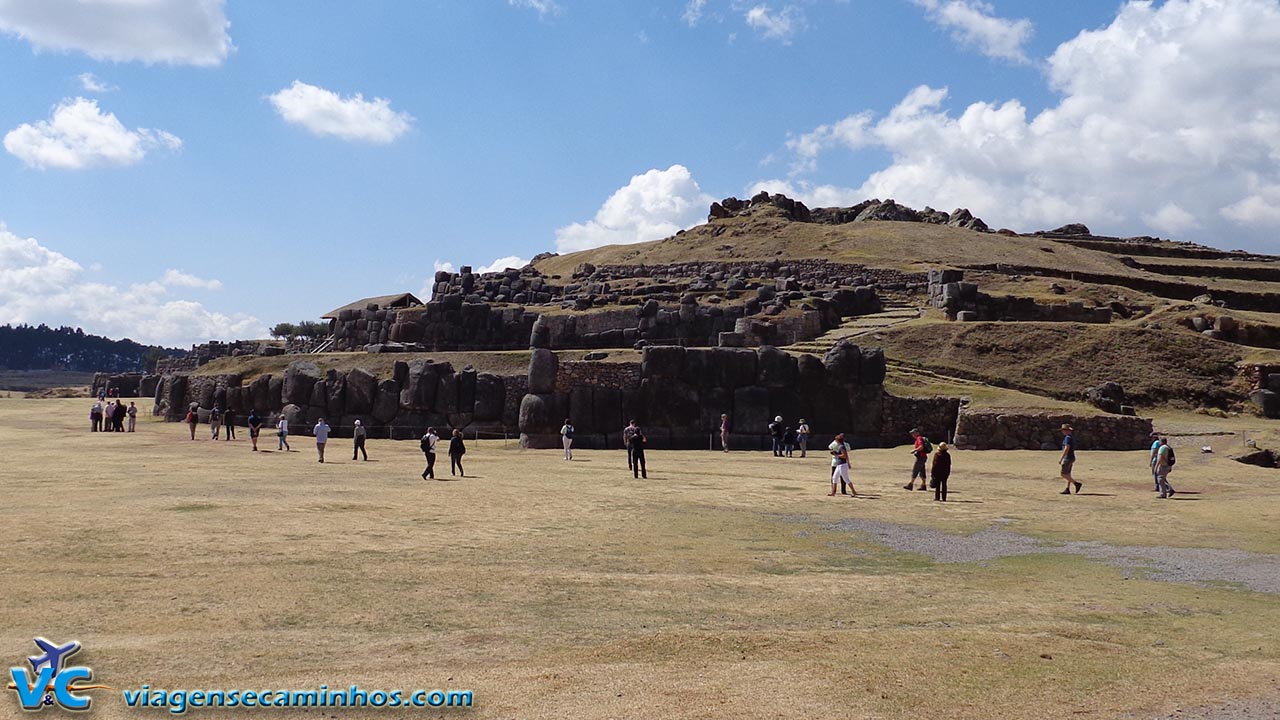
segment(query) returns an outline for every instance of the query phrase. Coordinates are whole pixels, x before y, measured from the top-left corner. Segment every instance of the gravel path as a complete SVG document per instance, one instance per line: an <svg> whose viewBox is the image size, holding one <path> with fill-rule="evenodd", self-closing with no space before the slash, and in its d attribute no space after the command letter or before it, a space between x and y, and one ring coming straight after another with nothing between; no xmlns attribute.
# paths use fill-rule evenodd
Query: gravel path
<svg viewBox="0 0 1280 720"><path fill-rule="evenodd" d="M1007 557L1052 553L1080 555L1160 581L1199 583L1233 583L1258 592L1280 593L1280 556L1225 549L1169 547L1119 546L1091 541L1048 542L993 527L970 535L960 535L922 526L852 518L823 525L827 529L868 535L880 544L895 550L917 553L943 563L981 562ZM793 518L798 521L813 522L808 518Z"/></svg>

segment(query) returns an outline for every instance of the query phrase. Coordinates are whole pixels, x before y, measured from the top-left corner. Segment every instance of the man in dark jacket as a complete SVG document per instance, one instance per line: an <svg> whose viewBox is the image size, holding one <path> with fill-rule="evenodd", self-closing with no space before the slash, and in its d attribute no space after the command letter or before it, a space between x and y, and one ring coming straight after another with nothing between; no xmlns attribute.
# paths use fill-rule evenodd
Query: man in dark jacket
<svg viewBox="0 0 1280 720"><path fill-rule="evenodd" d="M644 449L647 439L641 429L637 427L632 434L629 446L632 461L633 477L642 477L647 479L647 467L645 458Z"/></svg>
<svg viewBox="0 0 1280 720"><path fill-rule="evenodd" d="M773 455L776 457L783 457L783 439L784 433L783 418L778 415L768 426L768 430L772 440Z"/></svg>

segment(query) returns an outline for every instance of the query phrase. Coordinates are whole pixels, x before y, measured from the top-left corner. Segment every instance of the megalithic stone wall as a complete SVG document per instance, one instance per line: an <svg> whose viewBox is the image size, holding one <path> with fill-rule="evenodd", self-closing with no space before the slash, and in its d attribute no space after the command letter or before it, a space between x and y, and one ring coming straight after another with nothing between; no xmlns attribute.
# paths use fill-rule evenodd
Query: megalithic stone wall
<svg viewBox="0 0 1280 720"><path fill-rule="evenodd" d="M566 416L576 425L575 445L590 448L621 448L621 430L628 420L635 419L643 426L653 448L707 448L712 434L717 436L721 412L730 415L731 447L756 450L767 444L767 424L777 415L793 427L804 417L813 429L816 442L824 442L839 431L858 447L882 445L885 360L880 348L864 348L843 340L821 360L809 355L795 356L773 347L696 349L677 346L647 346L640 363L559 363L548 349L535 350L529 369L529 393L522 402L520 417L521 443L529 448L559 447L559 429Z"/></svg>

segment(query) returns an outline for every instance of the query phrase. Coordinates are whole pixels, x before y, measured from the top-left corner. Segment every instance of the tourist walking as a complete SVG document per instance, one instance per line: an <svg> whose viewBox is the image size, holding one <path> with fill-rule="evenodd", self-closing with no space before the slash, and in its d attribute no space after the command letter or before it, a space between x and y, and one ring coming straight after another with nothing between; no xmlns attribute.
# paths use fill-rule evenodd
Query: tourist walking
<svg viewBox="0 0 1280 720"><path fill-rule="evenodd" d="M450 459L451 471L452 476L456 467L458 476L465 477L462 462L462 457L466 452L463 435L461 429L454 429L450 441L448 451Z"/></svg>
<svg viewBox="0 0 1280 720"><path fill-rule="evenodd" d="M564 460L572 460L572 448L574 433L574 428L569 418L565 418L564 423L559 431L562 438L562 443L564 450Z"/></svg>
<svg viewBox="0 0 1280 720"><path fill-rule="evenodd" d="M1156 468L1159 452L1163 442L1157 432L1152 432L1150 436L1152 439L1152 443L1150 450L1149 464L1153 480L1155 492L1161 492L1161 487L1160 482L1157 476Z"/></svg>
<svg viewBox="0 0 1280 720"><path fill-rule="evenodd" d="M943 442L938 444L937 449L933 456L930 477L930 485L935 491L935 501L945 502L947 498L947 482L951 471L952 461L947 443Z"/></svg>
<svg viewBox="0 0 1280 720"><path fill-rule="evenodd" d="M801 418L797 429L797 440L799 448L801 452L801 458L807 457L807 447L811 432L810 428L805 419Z"/></svg>
<svg viewBox="0 0 1280 720"><path fill-rule="evenodd" d="M137 410L135 402L131 401L127 410L127 414L128 432L135 432Z"/></svg>
<svg viewBox="0 0 1280 720"><path fill-rule="evenodd" d="M647 467L644 450L647 443L647 439L640 427L635 427L630 439L629 444L633 473L633 477L638 478L642 477L647 479Z"/></svg>
<svg viewBox="0 0 1280 720"><path fill-rule="evenodd" d="M325 422L324 418L319 418L319 420L313 428L313 433L316 444L318 456L318 462L323 463L325 448L331 429Z"/></svg>
<svg viewBox="0 0 1280 720"><path fill-rule="evenodd" d="M353 437L353 461L357 459L357 454L362 455L364 462L368 460L365 448L367 433L360 419L354 420Z"/></svg>
<svg viewBox="0 0 1280 720"><path fill-rule="evenodd" d="M291 451L287 438L289 433L289 426L288 421L282 413L276 424L278 441L278 451Z"/></svg>
<svg viewBox="0 0 1280 720"><path fill-rule="evenodd" d="M639 428L636 423L636 420L632 419L623 431L623 443L627 453L628 469L633 469L634 463L632 455L632 438Z"/></svg>
<svg viewBox="0 0 1280 720"><path fill-rule="evenodd" d="M251 409L247 419L248 428L252 445L252 451L258 451L258 439L263 423L262 418L257 414L256 409Z"/></svg>
<svg viewBox="0 0 1280 720"><path fill-rule="evenodd" d="M1063 437L1061 445L1062 451L1059 462L1061 468L1060 472L1061 476L1066 482L1066 486L1060 494L1069 495L1074 484L1075 493L1079 494L1082 483L1073 479L1072 470L1076 458L1075 451L1075 442L1073 434L1073 428L1067 424L1063 424L1060 429Z"/></svg>
<svg viewBox="0 0 1280 720"><path fill-rule="evenodd" d="M1156 479L1159 491L1158 499L1171 498L1176 494L1168 481L1168 476L1176 462L1176 459L1173 448L1168 442L1167 438L1161 438L1159 450L1157 452L1155 471Z"/></svg>
<svg viewBox="0 0 1280 720"><path fill-rule="evenodd" d="M426 458L426 467L422 474L423 479L435 478L434 473L434 467L438 440L438 436L433 428L429 427L420 441L420 446Z"/></svg>
<svg viewBox="0 0 1280 720"><path fill-rule="evenodd" d="M919 490L923 491L927 489L926 463L933 449L929 440L921 432L918 428L912 428L910 433L914 440L912 453L913 463L911 478L907 484L902 487L908 491L912 490L915 480L919 478L920 485Z"/></svg>
<svg viewBox="0 0 1280 720"><path fill-rule="evenodd" d="M228 441L235 439L235 422L236 416L234 410L229 406L223 414L223 420L225 440Z"/></svg>
<svg viewBox="0 0 1280 720"><path fill-rule="evenodd" d="M222 421L221 408L216 404L210 412L209 421L211 428L211 440L219 440Z"/></svg>
<svg viewBox="0 0 1280 720"><path fill-rule="evenodd" d="M193 440L195 439L196 428L198 423L198 410L197 406L193 404L190 408L185 418L185 421L188 425L190 433L190 439Z"/></svg>
<svg viewBox="0 0 1280 720"><path fill-rule="evenodd" d="M91 432L98 432L102 430L103 410L103 406L100 400L92 406L89 416L91 423Z"/></svg>
<svg viewBox="0 0 1280 720"><path fill-rule="evenodd" d="M828 448L832 457L831 462L832 471L831 478L831 489L829 496L835 496L838 483L843 494L843 486L847 484L850 496L858 496L849 475L849 453L853 448L846 442L844 433L838 433Z"/></svg>
<svg viewBox="0 0 1280 720"><path fill-rule="evenodd" d="M725 453L729 452L729 431L730 433L729 416L723 413L720 417L720 437L722 444L722 448Z"/></svg>

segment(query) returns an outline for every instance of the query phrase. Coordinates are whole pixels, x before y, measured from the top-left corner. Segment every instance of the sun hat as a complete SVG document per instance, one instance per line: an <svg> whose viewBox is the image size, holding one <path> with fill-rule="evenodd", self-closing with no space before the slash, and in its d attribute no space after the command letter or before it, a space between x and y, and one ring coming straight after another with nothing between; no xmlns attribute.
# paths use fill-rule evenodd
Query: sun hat
<svg viewBox="0 0 1280 720"><path fill-rule="evenodd" d="M779 415L780 416L776 416L774 420L776 422L781 422L783 418Z"/></svg>
<svg viewBox="0 0 1280 720"><path fill-rule="evenodd" d="M1065 423L1063 424L1062 424L1060 429L1062 430L1073 431L1073 429L1071 425Z"/></svg>
<svg viewBox="0 0 1280 720"><path fill-rule="evenodd" d="M937 449L942 450L948 450L949 446L946 442L942 442L938 444Z"/></svg>

